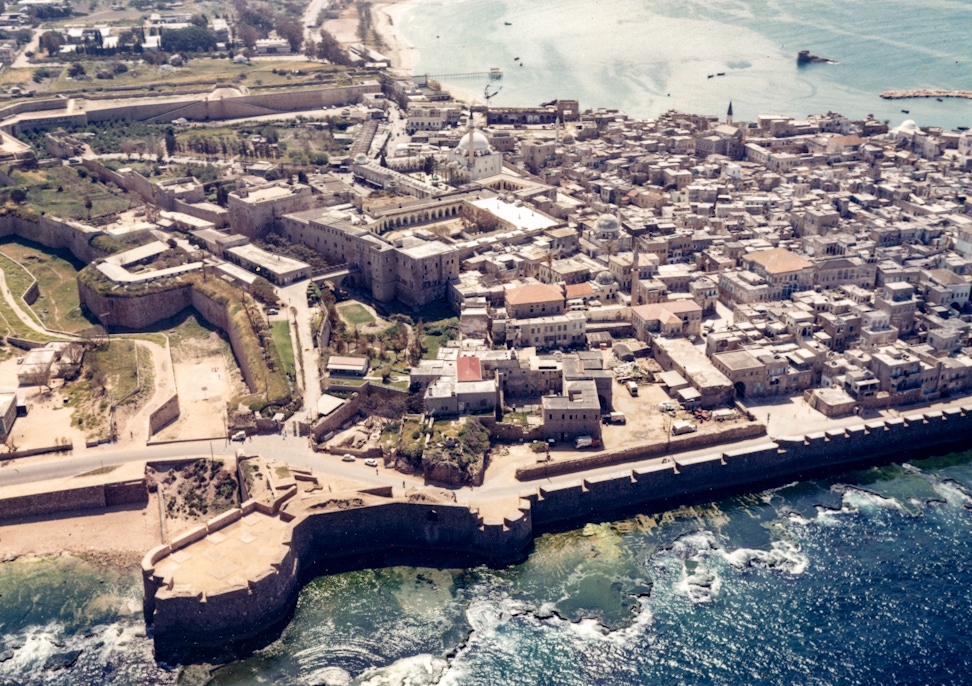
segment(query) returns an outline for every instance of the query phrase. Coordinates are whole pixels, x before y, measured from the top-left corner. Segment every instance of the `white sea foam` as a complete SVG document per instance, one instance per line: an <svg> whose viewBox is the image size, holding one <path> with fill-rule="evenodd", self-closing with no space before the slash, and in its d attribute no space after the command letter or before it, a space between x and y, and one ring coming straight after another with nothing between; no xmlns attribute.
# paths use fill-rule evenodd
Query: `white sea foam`
<svg viewBox="0 0 972 686"><path fill-rule="evenodd" d="M354 683L361 686L425 686L439 683L449 666L447 660L428 654L421 654L400 659L387 666L369 669L360 676Z"/></svg>
<svg viewBox="0 0 972 686"><path fill-rule="evenodd" d="M711 603L718 596L722 586L722 579L710 568L700 563L691 574L685 573L682 578L676 585L676 590L687 597L695 604Z"/></svg>
<svg viewBox="0 0 972 686"><path fill-rule="evenodd" d="M755 565L796 576L802 574L809 565L809 559L796 544L788 541L773 541L770 550L766 550L742 548L729 552L724 553L727 561L736 569L743 569Z"/></svg>
<svg viewBox="0 0 972 686"><path fill-rule="evenodd" d="M301 682L309 685L320 686L348 686L351 682L351 675L345 670L339 667L330 666L314 671L301 677Z"/></svg>
<svg viewBox="0 0 972 686"><path fill-rule="evenodd" d="M842 510L847 507L849 512L860 510L866 510L872 508L878 508L906 512L905 508L896 500L892 498L886 498L875 493L854 487L845 486L843 489L842 501L843 505Z"/></svg>

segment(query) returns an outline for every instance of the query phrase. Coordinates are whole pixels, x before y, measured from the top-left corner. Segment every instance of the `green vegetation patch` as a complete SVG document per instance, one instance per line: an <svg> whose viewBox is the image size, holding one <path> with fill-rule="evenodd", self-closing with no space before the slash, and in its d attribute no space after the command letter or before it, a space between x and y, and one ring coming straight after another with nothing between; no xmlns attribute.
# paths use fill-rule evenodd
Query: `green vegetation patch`
<svg viewBox="0 0 972 686"><path fill-rule="evenodd" d="M423 357L426 359L436 359L440 347L451 340L457 339L459 335L459 318L454 316L424 324L423 329L423 344L424 352Z"/></svg>
<svg viewBox="0 0 972 686"><path fill-rule="evenodd" d="M127 192L112 185L103 184L80 167L57 166L27 171L16 169L8 173L14 184L0 189L0 194L22 205L33 215L48 214L67 219L81 220L121 211L131 206Z"/></svg>
<svg viewBox="0 0 972 686"><path fill-rule="evenodd" d="M273 321L271 328L274 343L282 361L287 374L293 379L295 376L295 363L293 346L291 336L290 322L286 320Z"/></svg>
<svg viewBox="0 0 972 686"><path fill-rule="evenodd" d="M366 309L360 304L355 303L351 304L338 306L338 311L342 318L349 324L353 326L358 325L370 324L376 321L375 317Z"/></svg>
<svg viewBox="0 0 972 686"><path fill-rule="evenodd" d="M0 240L0 255L8 257L23 265L38 282L39 296L31 308L46 328L74 333L81 331L97 323L85 316L81 309L77 285L77 274L82 267L68 251L55 251L23 239Z"/></svg>

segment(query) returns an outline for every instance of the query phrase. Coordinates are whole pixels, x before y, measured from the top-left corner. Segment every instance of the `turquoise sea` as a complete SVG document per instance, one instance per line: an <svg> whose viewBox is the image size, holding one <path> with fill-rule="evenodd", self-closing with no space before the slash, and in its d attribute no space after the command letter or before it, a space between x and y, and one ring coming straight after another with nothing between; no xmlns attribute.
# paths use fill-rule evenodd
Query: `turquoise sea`
<svg viewBox="0 0 972 686"><path fill-rule="evenodd" d="M762 113L799 117L831 110L856 118L870 113L895 125L910 117L921 126L972 126L972 100L882 100L878 94L893 89L932 87L972 90L972 4L966 0L696 0L417 0L396 20L396 27L421 55L415 73L442 74L481 72L499 66L504 73L501 92L491 101L497 105L535 105L554 98L577 98L583 108L616 107L636 117L650 117L672 108L688 112L724 115L731 99L736 120L753 120ZM797 67L796 53L803 48L837 62ZM488 81L484 77L445 80L481 95Z"/></svg>
<svg viewBox="0 0 972 686"><path fill-rule="evenodd" d="M277 640L245 659L222 666L165 667L155 664L138 612L140 585L136 573L103 572L70 558L0 564L0 683L47 684L144 684L173 683L258 684L640 685L645 684L969 684L972 680L972 460L971 452L844 474L840 478L810 481L656 516L640 516L542 536L526 562L501 569L379 568L319 577L303 589L294 618ZM75 660L69 668L58 668L57 656L66 653Z"/></svg>

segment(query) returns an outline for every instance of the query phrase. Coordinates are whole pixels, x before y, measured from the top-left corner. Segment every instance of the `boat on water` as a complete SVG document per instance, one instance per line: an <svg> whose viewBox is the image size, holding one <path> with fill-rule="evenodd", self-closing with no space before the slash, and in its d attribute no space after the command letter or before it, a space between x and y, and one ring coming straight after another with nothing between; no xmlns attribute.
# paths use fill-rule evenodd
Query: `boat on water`
<svg viewBox="0 0 972 686"><path fill-rule="evenodd" d="M901 112L906 114L910 114L910 111L906 109L902 109Z"/></svg>
<svg viewBox="0 0 972 686"><path fill-rule="evenodd" d="M516 57L514 57L514 61L518 61L521 59L518 56Z"/></svg>
<svg viewBox="0 0 972 686"><path fill-rule="evenodd" d="M504 24L506 26L512 26L511 22L506 21Z"/></svg>
<svg viewBox="0 0 972 686"><path fill-rule="evenodd" d="M720 72L715 75L717 76L725 76L725 72Z"/></svg>
<svg viewBox="0 0 972 686"><path fill-rule="evenodd" d="M709 79L714 78L714 74L710 74L706 77Z"/></svg>

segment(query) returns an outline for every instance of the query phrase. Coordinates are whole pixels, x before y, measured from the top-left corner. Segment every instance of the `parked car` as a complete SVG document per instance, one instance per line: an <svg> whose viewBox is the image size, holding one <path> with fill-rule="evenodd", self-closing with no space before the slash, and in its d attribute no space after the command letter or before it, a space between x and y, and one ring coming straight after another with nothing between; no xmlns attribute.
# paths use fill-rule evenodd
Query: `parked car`
<svg viewBox="0 0 972 686"><path fill-rule="evenodd" d="M627 389L631 396L638 397L638 386L636 382L632 381L628 381L625 385Z"/></svg>
<svg viewBox="0 0 972 686"><path fill-rule="evenodd" d="M354 456L350 454L344 454L342 458L342 461L347 462L354 462L355 460Z"/></svg>
<svg viewBox="0 0 972 686"><path fill-rule="evenodd" d="M575 449L580 449L590 447L599 447L601 444L600 440L590 436L584 435L576 438L575 443Z"/></svg>
<svg viewBox="0 0 972 686"><path fill-rule="evenodd" d="M267 311L268 315L275 315L279 314L279 309L275 308L269 308Z"/></svg>
<svg viewBox="0 0 972 686"><path fill-rule="evenodd" d="M370 467L377 467L378 465L377 460L376 460L372 458L369 458L365 460L365 465L369 466Z"/></svg>
<svg viewBox="0 0 972 686"><path fill-rule="evenodd" d="M687 433L691 433L697 431L697 425L686 421L677 421L672 424L671 431L672 435L679 435Z"/></svg>
<svg viewBox="0 0 972 686"><path fill-rule="evenodd" d="M246 432L241 430L236 432L232 434L231 439L232 441L236 441L241 442L246 440Z"/></svg>

